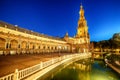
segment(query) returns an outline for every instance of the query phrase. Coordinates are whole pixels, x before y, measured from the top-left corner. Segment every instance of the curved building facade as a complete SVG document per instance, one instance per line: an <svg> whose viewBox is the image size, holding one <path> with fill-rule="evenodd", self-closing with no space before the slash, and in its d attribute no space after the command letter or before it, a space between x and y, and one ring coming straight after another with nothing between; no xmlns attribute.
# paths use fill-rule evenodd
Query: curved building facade
<svg viewBox="0 0 120 80"><path fill-rule="evenodd" d="M57 38L49 36L35 32L12 25L2 21L0 21L0 53L1 55L16 54L23 54L44 53L52 53L61 52L59 53L66 52L85 52L89 51L89 43L90 43L88 31L87 23L84 16L84 11L82 6L81 4L80 14L80 18L78 22L78 27L77 32L75 37L69 37L67 32L66 35L65 34L64 38Z"/></svg>

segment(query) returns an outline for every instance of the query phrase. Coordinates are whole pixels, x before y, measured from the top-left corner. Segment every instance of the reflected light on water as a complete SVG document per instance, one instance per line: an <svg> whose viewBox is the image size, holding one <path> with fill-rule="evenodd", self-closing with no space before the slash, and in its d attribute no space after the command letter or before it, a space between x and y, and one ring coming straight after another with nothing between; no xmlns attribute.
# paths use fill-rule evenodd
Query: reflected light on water
<svg viewBox="0 0 120 80"><path fill-rule="evenodd" d="M105 67L105 63L104 65L103 61L95 61L94 63L92 62L91 64L91 60L87 59L89 60L83 60L83 61L81 60L73 63L63 68L61 66L59 71L59 69L54 72L50 73L52 74L43 80L120 80L119 75L117 74L108 67Z"/></svg>
<svg viewBox="0 0 120 80"><path fill-rule="evenodd" d="M109 77L98 75L94 76L93 77L91 80L116 80L118 79L114 79L114 78L109 76Z"/></svg>

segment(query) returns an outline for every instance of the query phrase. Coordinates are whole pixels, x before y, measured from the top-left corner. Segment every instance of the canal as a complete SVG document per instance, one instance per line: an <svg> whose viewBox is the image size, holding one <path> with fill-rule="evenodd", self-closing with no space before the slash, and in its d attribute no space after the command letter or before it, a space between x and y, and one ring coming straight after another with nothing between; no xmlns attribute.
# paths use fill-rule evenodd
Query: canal
<svg viewBox="0 0 120 80"><path fill-rule="evenodd" d="M100 61L91 61L91 59L83 59L85 60L80 60L70 64L66 66L67 65L62 65L51 71L45 76L44 76L37 80L120 80L120 78L119 74L112 70L111 68L107 67L106 66L104 62L99 60Z"/></svg>

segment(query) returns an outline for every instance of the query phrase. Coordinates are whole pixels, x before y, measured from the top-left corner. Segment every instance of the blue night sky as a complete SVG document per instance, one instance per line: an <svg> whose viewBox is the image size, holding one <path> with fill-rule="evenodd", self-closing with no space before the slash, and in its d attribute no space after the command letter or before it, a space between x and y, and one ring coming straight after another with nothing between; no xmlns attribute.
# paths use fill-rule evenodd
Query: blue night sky
<svg viewBox="0 0 120 80"><path fill-rule="evenodd" d="M88 24L91 41L97 41L110 39L114 33L120 32L120 0L0 0L0 20L7 22L14 25L17 25L23 28L31 30L37 32L46 34L52 36L56 36L63 37L67 31L69 34L69 36L74 36L76 32L78 19L79 19L79 14L80 6L81 2L82 2L85 12L85 17L87 21Z"/></svg>

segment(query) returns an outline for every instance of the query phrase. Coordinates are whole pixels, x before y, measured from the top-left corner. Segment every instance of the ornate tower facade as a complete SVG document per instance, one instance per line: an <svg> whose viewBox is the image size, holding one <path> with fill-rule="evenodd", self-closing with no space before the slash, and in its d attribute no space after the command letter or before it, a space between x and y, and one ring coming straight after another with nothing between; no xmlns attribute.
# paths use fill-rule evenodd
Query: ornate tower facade
<svg viewBox="0 0 120 80"><path fill-rule="evenodd" d="M89 50L89 46L90 42L88 30L87 22L84 15L84 10L82 5L81 4L79 13L80 17L78 21L78 25L76 35L75 37L77 42L76 43L77 52L88 52Z"/></svg>
<svg viewBox="0 0 120 80"><path fill-rule="evenodd" d="M82 5L81 4L79 14L80 16L78 22L77 33L76 31L75 37L70 37L69 38L68 33L64 36L64 38L70 45L71 43L71 51L74 52L84 53L85 52L89 52L89 46L90 42L88 30L87 22L84 15L84 10Z"/></svg>
<svg viewBox="0 0 120 80"><path fill-rule="evenodd" d="M85 19L83 6L81 4L80 8L80 12L79 13L80 17L78 21L78 28L77 29L76 38L85 38L89 37L88 32L88 28L86 19Z"/></svg>

